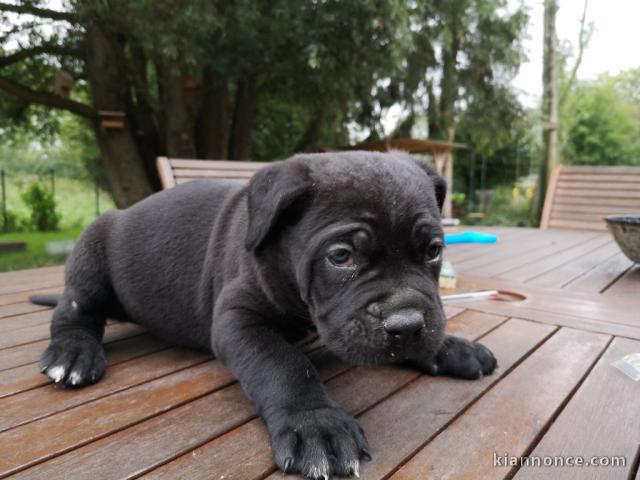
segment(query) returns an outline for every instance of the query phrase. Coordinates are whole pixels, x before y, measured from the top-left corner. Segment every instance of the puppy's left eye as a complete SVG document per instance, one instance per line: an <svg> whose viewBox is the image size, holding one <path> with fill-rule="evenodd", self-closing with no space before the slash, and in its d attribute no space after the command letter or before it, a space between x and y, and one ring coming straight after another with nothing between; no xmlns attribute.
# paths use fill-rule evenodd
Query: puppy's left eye
<svg viewBox="0 0 640 480"><path fill-rule="evenodd" d="M345 246L341 246L331 250L327 256L328 261L333 265L337 267L341 267L345 268L352 267L356 264L355 263L352 250Z"/></svg>
<svg viewBox="0 0 640 480"><path fill-rule="evenodd" d="M437 262L440 258L443 250L443 245L439 240L430 244L427 248L425 259L426 263L433 263Z"/></svg>

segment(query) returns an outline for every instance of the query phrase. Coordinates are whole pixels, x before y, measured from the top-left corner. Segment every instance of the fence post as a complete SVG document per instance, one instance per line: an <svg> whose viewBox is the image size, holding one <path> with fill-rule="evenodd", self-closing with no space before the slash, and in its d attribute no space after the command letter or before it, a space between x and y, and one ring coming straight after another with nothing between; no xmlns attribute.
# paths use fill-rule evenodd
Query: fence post
<svg viewBox="0 0 640 480"><path fill-rule="evenodd" d="M0 170L2 200L2 204L3 226L3 230L6 231L8 230L8 214L7 209L6 192L5 173L5 169Z"/></svg>

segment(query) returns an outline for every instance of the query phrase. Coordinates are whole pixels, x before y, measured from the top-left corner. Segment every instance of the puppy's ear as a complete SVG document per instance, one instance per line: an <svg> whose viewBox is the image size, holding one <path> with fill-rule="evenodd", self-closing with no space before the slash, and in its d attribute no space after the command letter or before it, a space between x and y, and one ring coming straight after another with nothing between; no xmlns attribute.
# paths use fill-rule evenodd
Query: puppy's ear
<svg viewBox="0 0 640 480"><path fill-rule="evenodd" d="M415 162L420 168L426 172L428 176L432 179L434 185L434 189L437 202L440 211L442 211L447 192L447 183L445 178L438 173L436 169L427 162L419 158L412 157Z"/></svg>
<svg viewBox="0 0 640 480"><path fill-rule="evenodd" d="M276 162L258 171L251 179L248 189L248 208L249 220L245 248L250 251L255 251L261 247L272 232L277 223L282 220L284 215L291 212L295 204L302 201L310 193L311 183L307 166L303 163L289 160Z"/></svg>

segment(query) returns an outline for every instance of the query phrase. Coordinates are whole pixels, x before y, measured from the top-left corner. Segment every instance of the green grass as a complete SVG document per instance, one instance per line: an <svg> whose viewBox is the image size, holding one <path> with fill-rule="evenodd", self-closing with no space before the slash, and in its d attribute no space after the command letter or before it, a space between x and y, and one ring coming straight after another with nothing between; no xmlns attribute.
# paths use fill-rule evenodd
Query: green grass
<svg viewBox="0 0 640 480"><path fill-rule="evenodd" d="M46 254L46 243L51 242L77 238L85 227L96 218L95 190L94 185L88 182L70 178L56 178L55 185L55 191L56 209L60 216L59 230L52 232L19 231L8 233L0 233L0 241L13 241L26 242L28 246L27 250L23 252L0 253L0 271L7 271L61 264L65 261L65 256L50 256ZM22 200L21 195L37 177L27 175L7 178L7 207L10 214L17 217L19 227L23 229L28 223L30 211ZM116 208L106 192L100 190L100 213ZM49 187L49 180L44 178L43 183Z"/></svg>
<svg viewBox="0 0 640 480"><path fill-rule="evenodd" d="M52 232L17 232L0 234L0 242L7 241L27 242L27 250L22 252L0 253L0 271L7 271L45 266L56 265L64 263L66 257L62 256L48 256L45 249L48 242L72 239L77 239L83 229L78 227L77 228Z"/></svg>
<svg viewBox="0 0 640 480"><path fill-rule="evenodd" d="M57 177L55 181L55 198L60 219L59 229L64 230L86 227L96 216L95 188L92 183L77 179ZM7 177L7 207L9 212L18 217L19 223L26 224L31 212L22 200L21 195L29 186L33 182L39 179L35 176L24 175L17 177ZM99 196L100 200L100 214L115 207L107 192L100 190ZM41 180L47 187L51 184L47 178Z"/></svg>

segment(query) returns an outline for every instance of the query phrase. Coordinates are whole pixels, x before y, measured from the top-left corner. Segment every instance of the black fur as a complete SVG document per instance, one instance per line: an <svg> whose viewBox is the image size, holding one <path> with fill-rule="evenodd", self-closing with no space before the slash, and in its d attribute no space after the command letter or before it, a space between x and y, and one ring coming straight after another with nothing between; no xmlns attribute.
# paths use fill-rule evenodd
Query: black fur
<svg viewBox="0 0 640 480"><path fill-rule="evenodd" d="M311 362L291 342L312 328L317 330L329 349L344 359L357 364L410 363L427 372L473 379L492 372L497 362L484 346L444 334L445 318L437 289L442 256L436 254L443 237L439 212L446 190L445 181L420 161L401 153L351 152L297 156L268 166L255 175L248 187L220 181L194 181L154 195L128 209L110 212L97 219L82 235L66 265L66 288L52 316L52 342L42 357L41 369L55 381L74 387L96 382L105 372L105 360L101 343L106 317L132 320L176 344L211 350L233 372L263 418L271 437L275 460L281 469L317 478L357 473L359 459L370 454L360 425L328 397Z"/></svg>

